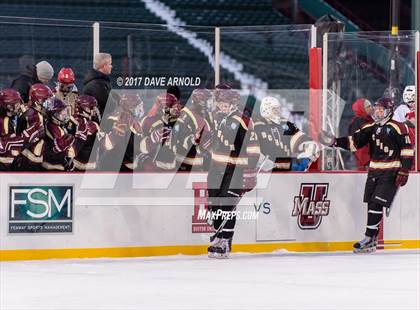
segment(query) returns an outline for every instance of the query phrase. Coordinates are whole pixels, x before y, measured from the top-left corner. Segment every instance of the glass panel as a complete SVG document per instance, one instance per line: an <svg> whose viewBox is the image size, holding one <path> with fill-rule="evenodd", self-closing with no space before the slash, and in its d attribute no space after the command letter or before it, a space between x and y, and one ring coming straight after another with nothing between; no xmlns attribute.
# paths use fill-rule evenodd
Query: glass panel
<svg viewBox="0 0 420 310"><path fill-rule="evenodd" d="M328 96L324 96L323 119L324 129L332 130L340 136L349 134L349 127L355 116L351 106L359 99L364 98L373 103L379 98L385 96L390 96L394 102L394 110L403 102L403 92L406 86L415 85L416 67L416 52L418 48L418 32L410 31L401 31L398 36L393 36L388 32L331 33L327 35L327 39L324 43L324 76ZM326 159L330 164L327 169L363 169L362 162L349 152L342 152L344 167L339 163L339 154L334 151L330 151ZM414 122L407 122L414 132ZM344 102L343 110L339 107Z"/></svg>

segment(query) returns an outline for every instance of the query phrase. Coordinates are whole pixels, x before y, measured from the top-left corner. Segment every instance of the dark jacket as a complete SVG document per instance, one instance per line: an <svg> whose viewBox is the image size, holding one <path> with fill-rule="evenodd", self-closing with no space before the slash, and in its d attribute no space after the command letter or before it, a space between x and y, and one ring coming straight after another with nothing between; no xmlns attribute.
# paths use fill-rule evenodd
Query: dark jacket
<svg viewBox="0 0 420 310"><path fill-rule="evenodd" d="M27 103L28 101L29 90L32 85L38 83L42 83L39 80L37 76L36 69L35 65L31 65L26 67L19 77L12 82L11 87L19 92L24 102Z"/></svg>
<svg viewBox="0 0 420 310"><path fill-rule="evenodd" d="M109 94L111 90L111 82L109 76L101 72L94 69L91 69L86 76L83 83L83 94L92 96L96 98L98 102L98 107L102 117L106 106ZM108 111L112 114L112 109Z"/></svg>

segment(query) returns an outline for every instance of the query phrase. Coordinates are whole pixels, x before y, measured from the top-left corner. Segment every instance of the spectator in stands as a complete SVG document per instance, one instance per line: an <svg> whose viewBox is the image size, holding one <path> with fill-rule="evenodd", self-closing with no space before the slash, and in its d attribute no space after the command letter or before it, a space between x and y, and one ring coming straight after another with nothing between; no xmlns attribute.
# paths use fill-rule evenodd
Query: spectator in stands
<svg viewBox="0 0 420 310"><path fill-rule="evenodd" d="M109 76L112 70L112 56L107 53L99 53L94 56L94 62L93 69L90 70L86 76L84 81L83 94L92 96L97 99L98 104L98 108L100 112L101 116L103 116L108 99L111 88L111 82ZM113 107L109 107L108 110L111 114L113 111Z"/></svg>
<svg viewBox="0 0 420 310"><path fill-rule="evenodd" d="M12 82L11 88L16 89L21 95L23 101L27 104L29 97L29 90L32 85L39 83L48 84L54 75L54 71L52 66L46 61L42 61L34 65L30 65L26 66L20 76Z"/></svg>
<svg viewBox="0 0 420 310"><path fill-rule="evenodd" d="M372 105L370 101L364 98L360 98L355 101L352 106L352 109L355 115L352 120L349 126L348 134L351 136L355 133L354 132L361 128L363 124L374 120L371 118L372 109ZM369 146L365 146L358 149L353 153L356 159L357 170L362 171L366 171L369 164L370 160Z"/></svg>

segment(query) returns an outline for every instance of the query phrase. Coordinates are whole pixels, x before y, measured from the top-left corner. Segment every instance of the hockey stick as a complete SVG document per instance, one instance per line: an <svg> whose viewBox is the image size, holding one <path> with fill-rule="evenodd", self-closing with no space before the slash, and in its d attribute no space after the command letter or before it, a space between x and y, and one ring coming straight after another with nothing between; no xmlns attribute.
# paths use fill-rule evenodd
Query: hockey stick
<svg viewBox="0 0 420 310"><path fill-rule="evenodd" d="M226 225L228 218L228 216L226 216L219 227L211 237L210 235L210 242L213 242L219 233L219 232L223 230L225 225ZM267 159L269 158L269 155L266 155L264 159L259 168L257 172L257 177L260 172ZM237 194L230 191L227 192L236 196L239 200L241 197L241 196ZM235 212L238 204L240 203L238 202L230 212Z"/></svg>

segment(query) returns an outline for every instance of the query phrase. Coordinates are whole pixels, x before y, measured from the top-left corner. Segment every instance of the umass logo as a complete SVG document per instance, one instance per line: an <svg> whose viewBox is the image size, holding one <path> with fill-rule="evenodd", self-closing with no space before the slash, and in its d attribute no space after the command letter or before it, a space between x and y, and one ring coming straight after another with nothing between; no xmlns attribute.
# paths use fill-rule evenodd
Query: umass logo
<svg viewBox="0 0 420 310"><path fill-rule="evenodd" d="M302 183L300 189L299 196L294 196L294 203L292 213L292 217L297 217L297 222L300 229L316 229L320 226L323 216L328 216L330 208L330 200L325 200L327 199L329 184L327 183Z"/></svg>

